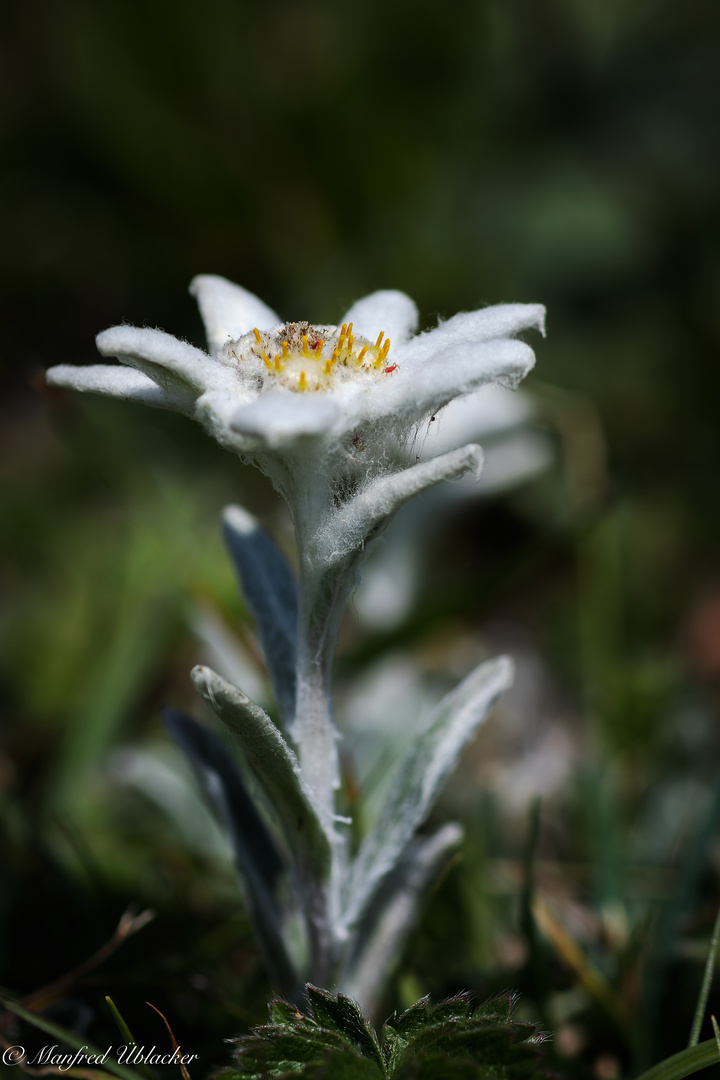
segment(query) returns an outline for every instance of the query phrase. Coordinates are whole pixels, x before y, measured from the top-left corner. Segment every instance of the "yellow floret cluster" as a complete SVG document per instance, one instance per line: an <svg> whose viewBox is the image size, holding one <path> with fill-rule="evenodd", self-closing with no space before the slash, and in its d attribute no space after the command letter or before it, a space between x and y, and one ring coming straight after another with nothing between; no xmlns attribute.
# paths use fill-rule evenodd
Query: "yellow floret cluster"
<svg viewBox="0 0 720 1080"><path fill-rule="evenodd" d="M362 337L353 335L353 324L343 324L339 330L334 327L317 327L305 322L287 324L278 330L261 332L256 327L253 332L254 340L251 350L255 356L262 359L268 374L285 387L297 391L326 390L338 379L351 372L391 374L397 366L386 364L391 343L382 330L374 344Z"/></svg>

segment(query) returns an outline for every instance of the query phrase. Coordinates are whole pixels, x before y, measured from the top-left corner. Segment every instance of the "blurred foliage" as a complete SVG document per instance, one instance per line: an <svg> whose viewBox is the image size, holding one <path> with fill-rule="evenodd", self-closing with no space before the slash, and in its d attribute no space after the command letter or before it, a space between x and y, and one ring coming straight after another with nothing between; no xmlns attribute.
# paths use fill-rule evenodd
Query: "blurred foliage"
<svg viewBox="0 0 720 1080"><path fill-rule="evenodd" d="M152 999L207 1067L222 1060L221 1039L262 1020L267 992L227 860L210 844L192 847L175 819L109 767L118 748L147 751L164 745L158 710L166 702L198 712L186 674L200 650L191 628L198 606L209 605L230 639L252 661L252 645L215 522L226 501L241 500L290 543L288 526L262 477L231 460L182 419L129 406L44 392L38 375L49 363L92 361L94 332L119 321L159 326L202 344L200 322L185 287L195 272L221 273L253 290L287 316L331 321L358 296L379 287L402 288L417 299L425 322L488 302L541 300L549 306L549 334L530 385L559 449L556 469L490 505L454 511L429 553L417 615L394 635L371 637L349 619L339 674L350 679L387 646L410 649L431 667L438 655L459 657L469 634L490 647L509 638L531 648L552 688L549 712L571 718L583 749L563 790L546 799L534 829L476 774L486 753L482 735L446 804L469 823L465 858L436 893L388 1000L388 1011L429 992L522 990L525 1013L555 1031L558 1072L610 1080L684 1046L720 893L717 706L720 669L719 337L720 7L690 0L459 0L444 8L398 0L172 0L28 0L7 6L0 52L0 121L3 131L0 274L8 387L2 399L2 658L0 981L27 995L75 966L108 940L129 901L157 909L158 918L54 1003L59 1022L90 1026L95 1043L116 1039L102 996L110 993L140 1041L165 1037L142 1002Z"/></svg>

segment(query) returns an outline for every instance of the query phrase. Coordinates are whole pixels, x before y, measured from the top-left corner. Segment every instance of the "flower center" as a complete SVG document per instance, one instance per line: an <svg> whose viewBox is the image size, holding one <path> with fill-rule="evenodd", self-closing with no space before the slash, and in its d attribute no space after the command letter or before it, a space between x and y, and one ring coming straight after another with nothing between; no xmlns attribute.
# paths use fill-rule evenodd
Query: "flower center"
<svg viewBox="0 0 720 1080"><path fill-rule="evenodd" d="M273 331L253 330L254 341L250 344L250 352L263 362L267 379L295 391L327 390L350 378L359 376L391 374L397 367L386 363L391 343L382 330L374 344L359 335L353 335L353 324L343 324L341 328L314 326L305 322L290 323Z"/></svg>

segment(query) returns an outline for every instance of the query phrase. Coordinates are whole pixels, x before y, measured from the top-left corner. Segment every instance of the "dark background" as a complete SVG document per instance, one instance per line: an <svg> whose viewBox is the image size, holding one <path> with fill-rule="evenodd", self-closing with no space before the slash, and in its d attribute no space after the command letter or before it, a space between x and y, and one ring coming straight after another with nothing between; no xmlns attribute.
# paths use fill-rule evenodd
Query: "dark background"
<svg viewBox="0 0 720 1080"><path fill-rule="evenodd" d="M467 631L498 618L531 641L559 700L588 732L581 782L545 813L540 842L545 859L588 869L579 885L568 869L567 891L595 917L617 900L630 927L622 949L602 927L587 945L633 1022L632 1036L585 998L568 1022L582 1037L561 1068L592 1075L682 1047L717 902L717 694L720 671L719 183L720 9L702 0L509 0L289 2L28 0L6 9L1 54L0 292L7 385L2 401L3 592L1 697L6 718L0 771L6 876L0 911L1 982L26 995L81 961L104 942L130 898L161 911L157 921L73 991L104 1039L101 997L110 991L134 1018L148 994L202 1047L206 1063L222 1060L221 1038L262 1017L267 990L228 875L190 855L159 814L103 780L103 764L114 747L162 740L158 706L192 702L186 674L196 649L187 618L189 597L243 619L214 524L223 502L238 498L286 531L263 480L223 455L186 421L135 407L47 392L40 373L52 363L93 361L95 332L120 321L159 327L203 345L201 326L186 285L197 272L220 273L250 288L286 317L334 322L356 297L378 288L401 288L417 300L423 323L496 301L542 301L548 306L548 332L529 386L556 447L556 466L537 484L452 519L435 547L416 616L392 640L417 648L435 615ZM508 907L495 899L479 913L462 907L462 869L443 886L387 1006L418 993L518 985L555 1030L564 1023L554 998L577 988L579 977L546 948L547 978L486 951ZM477 803L470 824L474 858L521 859L525 829L502 825ZM645 814L660 837L646 861L670 881L636 900L627 842ZM389 642L356 631L343 651L341 673L351 674ZM690 814L686 833L670 835L671 793ZM680 866L688 844L697 855L690 871Z"/></svg>

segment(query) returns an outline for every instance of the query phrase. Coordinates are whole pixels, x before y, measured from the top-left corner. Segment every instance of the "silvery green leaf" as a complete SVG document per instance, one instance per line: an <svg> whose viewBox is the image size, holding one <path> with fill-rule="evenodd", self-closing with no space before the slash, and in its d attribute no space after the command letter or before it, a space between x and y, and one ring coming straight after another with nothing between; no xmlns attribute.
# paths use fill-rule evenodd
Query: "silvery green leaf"
<svg viewBox="0 0 720 1080"><path fill-rule="evenodd" d="M284 867L274 839L262 819L227 751L211 731L180 711L168 708L165 712L166 725L172 736L186 754L197 776L205 795L231 840L240 877L243 884L248 912L275 986L288 994L297 994L298 978L282 936L282 914L276 900L276 885Z"/></svg>
<svg viewBox="0 0 720 1080"><path fill-rule="evenodd" d="M329 524L325 545L329 549L326 559L329 566L343 559L380 533L390 517L409 499L444 480L456 480L471 470L478 476L483 462L483 451L478 445L470 444L373 481L361 492L338 509Z"/></svg>
<svg viewBox="0 0 720 1080"><path fill-rule="evenodd" d="M499 694L511 684L514 666L509 658L501 657L478 666L461 684L442 699L400 766L376 826L363 842L352 869L345 895L344 925L349 930L361 919L378 884L395 867L415 832L431 808L442 786L458 762L461 751L473 736Z"/></svg>
<svg viewBox="0 0 720 1080"><path fill-rule="evenodd" d="M223 534L239 578L243 595L250 610L256 621L258 634L266 661L280 715L287 725L294 715L296 682L295 665L297 616L297 587L291 566L271 537L261 527L255 518L239 506L228 506L223 513Z"/></svg>
<svg viewBox="0 0 720 1080"><path fill-rule="evenodd" d="M207 667L197 665L191 673L194 684L212 709L236 739L244 752L247 762L263 788L286 836L291 849L305 865L311 866L322 881L328 877L331 855L330 842L314 806L312 796L302 776L295 754L265 711Z"/></svg>
<svg viewBox="0 0 720 1080"><path fill-rule="evenodd" d="M371 1015L375 1012L384 982L391 974L409 934L415 926L422 896L438 877L459 846L463 833L459 825L449 823L428 838L414 842L405 857L378 888L355 937L355 947L339 980L345 993L357 1001L362 1009Z"/></svg>

